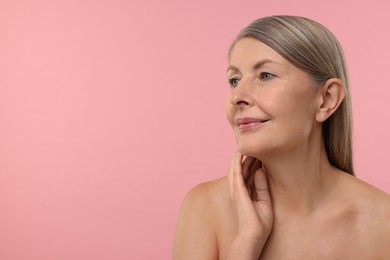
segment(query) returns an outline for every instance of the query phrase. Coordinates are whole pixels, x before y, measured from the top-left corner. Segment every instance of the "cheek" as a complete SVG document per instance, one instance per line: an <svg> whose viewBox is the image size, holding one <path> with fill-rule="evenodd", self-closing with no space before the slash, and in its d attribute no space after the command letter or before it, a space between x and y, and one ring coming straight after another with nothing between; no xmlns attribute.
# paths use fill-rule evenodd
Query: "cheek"
<svg viewBox="0 0 390 260"><path fill-rule="evenodd" d="M230 124L233 125L234 123L234 118L236 111L235 107L231 105L230 101L229 100L226 102L225 109L226 116Z"/></svg>
<svg viewBox="0 0 390 260"><path fill-rule="evenodd" d="M293 135L297 138L307 138L311 134L315 120L315 108L311 102L307 102L301 99L301 102L290 103L290 105L286 104L285 108L282 122L284 129L288 130L288 132Z"/></svg>

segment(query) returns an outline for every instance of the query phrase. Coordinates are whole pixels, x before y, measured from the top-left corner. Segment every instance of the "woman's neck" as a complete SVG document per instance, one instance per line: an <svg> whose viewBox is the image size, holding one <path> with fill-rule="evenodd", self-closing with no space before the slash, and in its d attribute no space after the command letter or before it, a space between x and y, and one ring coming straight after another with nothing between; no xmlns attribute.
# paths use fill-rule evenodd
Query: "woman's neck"
<svg viewBox="0 0 390 260"><path fill-rule="evenodd" d="M281 216L297 216L299 217L312 215L327 199L331 193L332 188L337 176L337 171L329 162L323 142L309 144L301 147L293 152L287 153L284 155L279 155L274 158L269 158L263 161L263 167L268 174L268 183L271 194L275 214Z"/></svg>

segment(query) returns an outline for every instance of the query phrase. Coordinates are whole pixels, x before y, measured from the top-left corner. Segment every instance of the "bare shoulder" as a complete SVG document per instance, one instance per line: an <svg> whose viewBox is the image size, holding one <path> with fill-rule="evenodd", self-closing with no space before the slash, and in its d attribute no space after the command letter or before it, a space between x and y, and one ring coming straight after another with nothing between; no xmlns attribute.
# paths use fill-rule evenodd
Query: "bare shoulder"
<svg viewBox="0 0 390 260"><path fill-rule="evenodd" d="M368 183L355 177L346 174L343 176L345 185L343 185L348 192L350 200L354 202L354 204L359 212L361 212L364 216L371 217L375 217L375 221L374 219L370 220L373 222L377 221L380 222L385 220L387 225L387 220L390 215L390 195Z"/></svg>
<svg viewBox="0 0 390 260"><path fill-rule="evenodd" d="M202 183L196 186L189 191L184 200L181 210L177 227L174 246L173 259L218 259L218 244L216 232L216 224L218 220L219 211L218 206L226 199L225 192L228 187L226 177L224 177L213 181Z"/></svg>
<svg viewBox="0 0 390 260"><path fill-rule="evenodd" d="M350 200L353 201L354 207L358 215L358 224L361 228L361 234L362 234L366 244L372 249L379 258L390 255L390 231L390 195L371 185L361 180L351 176L347 176L346 178L349 188Z"/></svg>
<svg viewBox="0 0 390 260"><path fill-rule="evenodd" d="M378 216L384 216L390 214L390 195L385 192L366 182L355 177L347 176L351 181L350 182L351 196L355 197L358 204L366 211L370 210Z"/></svg>
<svg viewBox="0 0 390 260"><path fill-rule="evenodd" d="M228 182L227 177L223 177L212 181L205 182L197 185L190 190L186 196L183 203L183 208L193 210L208 210L208 213L213 214L214 209L222 202L228 199Z"/></svg>
<svg viewBox="0 0 390 260"><path fill-rule="evenodd" d="M199 184L192 188L187 195L187 197L198 196L200 195L201 197L204 195L212 196L219 195L220 192L224 192L228 187L228 183L227 176L225 176L214 180L210 181Z"/></svg>

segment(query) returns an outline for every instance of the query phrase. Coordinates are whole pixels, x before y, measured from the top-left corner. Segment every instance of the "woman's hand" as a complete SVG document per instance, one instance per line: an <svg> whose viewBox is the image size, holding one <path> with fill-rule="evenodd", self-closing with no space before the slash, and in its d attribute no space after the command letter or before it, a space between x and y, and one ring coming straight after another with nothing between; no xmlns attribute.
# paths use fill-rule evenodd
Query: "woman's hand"
<svg viewBox="0 0 390 260"><path fill-rule="evenodd" d="M229 172L229 182L230 196L237 216L238 224L238 231L230 251L228 259L247 259L258 259L264 245L271 231L273 223L273 216L272 205L268 187L266 173L261 169L262 163L258 159L251 157L244 158L238 151L232 160ZM247 258L242 255L245 250L247 254Z"/></svg>

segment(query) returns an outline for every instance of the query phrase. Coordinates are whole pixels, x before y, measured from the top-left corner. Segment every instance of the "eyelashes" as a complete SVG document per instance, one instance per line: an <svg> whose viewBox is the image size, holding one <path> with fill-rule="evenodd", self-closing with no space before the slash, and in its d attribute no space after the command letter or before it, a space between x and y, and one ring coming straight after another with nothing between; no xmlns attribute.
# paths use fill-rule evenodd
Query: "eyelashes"
<svg viewBox="0 0 390 260"><path fill-rule="evenodd" d="M274 76L274 75L268 72L263 72L261 73L260 74L260 79L265 80L269 80L273 78Z"/></svg>
<svg viewBox="0 0 390 260"><path fill-rule="evenodd" d="M272 79L276 76L274 74L267 72L261 72L259 76L259 79L263 81L267 81ZM230 86L232 87L236 87L238 84L240 80L241 79L237 77L233 77L228 80Z"/></svg>
<svg viewBox="0 0 390 260"><path fill-rule="evenodd" d="M236 87L238 85L239 79L240 78L232 78L227 81L229 81L229 85L232 87Z"/></svg>

